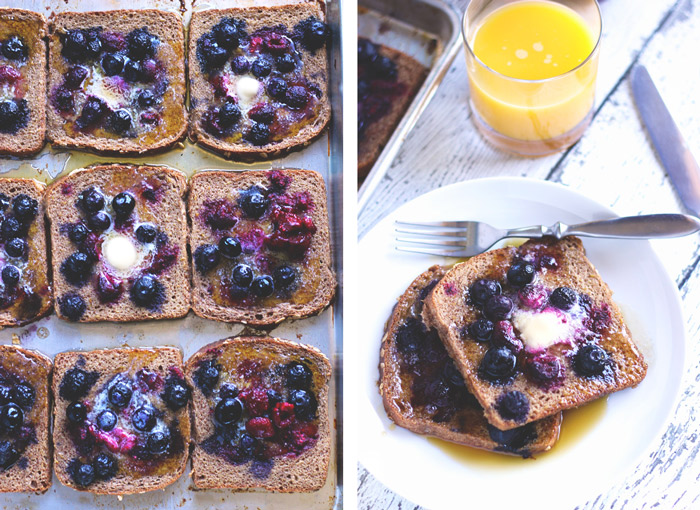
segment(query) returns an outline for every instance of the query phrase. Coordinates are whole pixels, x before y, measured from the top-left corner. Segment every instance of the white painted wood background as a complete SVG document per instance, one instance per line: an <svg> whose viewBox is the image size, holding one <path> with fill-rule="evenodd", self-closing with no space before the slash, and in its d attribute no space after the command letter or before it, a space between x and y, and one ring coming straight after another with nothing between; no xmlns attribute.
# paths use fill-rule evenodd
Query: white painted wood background
<svg viewBox="0 0 700 510"><path fill-rule="evenodd" d="M628 78L631 67L638 62L647 67L697 159L700 155L700 0L601 0L604 27L597 93L597 108L593 122L581 141L565 153L538 159L522 159L509 156L492 149L477 134L470 120L464 53L459 54L434 99L405 143L393 165L364 210L360 213L358 229L361 236L393 209L419 195L447 184L480 177L501 176L523 176L562 183L612 208L620 215L666 212L685 212L653 148L634 105ZM694 411L700 402L700 281L700 235L678 240L655 242L654 246L677 283L683 299L689 342L687 372L684 378L682 396L670 425L651 453L620 483L589 501L581 501L578 509L700 509L700 424ZM360 509L398 510L418 507L385 487L360 465L358 501ZM454 0L456 6L462 10L467 0Z"/></svg>

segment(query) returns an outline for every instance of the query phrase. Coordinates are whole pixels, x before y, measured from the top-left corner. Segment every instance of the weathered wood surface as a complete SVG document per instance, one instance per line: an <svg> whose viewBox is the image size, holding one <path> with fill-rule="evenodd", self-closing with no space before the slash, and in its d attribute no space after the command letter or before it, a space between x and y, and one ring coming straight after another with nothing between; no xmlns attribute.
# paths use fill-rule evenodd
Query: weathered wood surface
<svg viewBox="0 0 700 510"><path fill-rule="evenodd" d="M381 218L401 204L434 188L471 178L504 175L519 175L559 182L612 207L618 214L629 215L644 213L684 211L676 194L652 147L635 108L627 77L630 69L637 61L646 65L693 152L700 158L700 104L696 92L700 79L697 51L700 46L700 0L637 2L630 0L603 0L602 5L605 26L598 91L598 108L593 123L582 140L566 153L541 159L517 159L498 153L481 141L468 120L465 65L459 57L429 108L407 141L395 163L360 217L359 232L364 233ZM700 427L694 412L700 393L700 268L700 235L686 238L653 243L670 274L675 279L681 292L690 343L682 396L670 425L646 458L618 484L587 502L580 502L579 509L700 509L700 460L698 456ZM360 466L358 502L361 509L405 509L418 507L385 487Z"/></svg>

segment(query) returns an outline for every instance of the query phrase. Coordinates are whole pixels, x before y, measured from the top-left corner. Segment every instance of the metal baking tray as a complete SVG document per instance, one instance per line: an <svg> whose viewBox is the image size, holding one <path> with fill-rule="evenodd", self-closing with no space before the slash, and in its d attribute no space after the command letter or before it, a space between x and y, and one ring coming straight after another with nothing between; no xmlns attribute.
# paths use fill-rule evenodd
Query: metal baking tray
<svg viewBox="0 0 700 510"><path fill-rule="evenodd" d="M443 0L359 0L358 35L399 50L413 57L430 69L429 74L369 173L359 189L358 198L359 211L363 209L372 193L386 173L405 139L432 98L461 46L461 31L460 16L454 8Z"/></svg>
<svg viewBox="0 0 700 510"><path fill-rule="evenodd" d="M117 508L125 510L187 509L210 510L224 508L284 510L290 509L323 510L342 508L341 447L342 294L340 285L332 306L316 317L292 322L286 320L269 334L315 346L325 353L334 365L334 372L329 399L329 415L334 438L327 482L320 491L306 494L274 494L259 492L235 492L224 490L192 490L189 465L184 475L178 481L162 490L137 495L115 496L100 496L67 488L54 477L53 484L45 494L0 494L0 509L9 510L48 508L55 510L74 510L104 508ZM342 282L342 151L340 9L338 0L327 0L327 16L333 35L328 47L330 72L329 91L333 112L330 128L309 146L282 158L260 163L246 164L226 160L187 141L166 152L150 156L128 157L103 157L90 152L55 150L48 143L37 156L26 159L0 158L0 177L26 177L48 182L75 169L96 163L110 162L165 165L181 170L188 175L207 169L238 171L275 168L303 168L319 171L325 179L328 191L334 268L339 282ZM121 324L104 323L90 324L73 324L58 320L55 314L20 328L8 328L0 331L0 343L20 345L53 356L58 352L70 350L88 350L108 347L173 345L182 349L185 359L207 343L244 332L243 326L200 319L191 312L186 318ZM272 3L290 3L290 0L204 0L193 5L191 0L8 0L4 6L30 9L49 17L53 12L70 11L111 10L122 8L154 8L177 12L183 15L186 25L193 10L236 5L268 5Z"/></svg>

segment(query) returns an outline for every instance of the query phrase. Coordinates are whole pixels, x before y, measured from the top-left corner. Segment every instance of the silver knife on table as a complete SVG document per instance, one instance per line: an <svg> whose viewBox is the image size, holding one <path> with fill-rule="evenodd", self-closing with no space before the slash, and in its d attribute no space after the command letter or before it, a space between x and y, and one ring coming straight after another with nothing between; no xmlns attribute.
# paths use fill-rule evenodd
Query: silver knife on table
<svg viewBox="0 0 700 510"><path fill-rule="evenodd" d="M684 205L696 216L700 216L700 169L662 99L646 68L641 65L636 65L631 72L631 81L634 98L648 132L652 138L653 144Z"/></svg>

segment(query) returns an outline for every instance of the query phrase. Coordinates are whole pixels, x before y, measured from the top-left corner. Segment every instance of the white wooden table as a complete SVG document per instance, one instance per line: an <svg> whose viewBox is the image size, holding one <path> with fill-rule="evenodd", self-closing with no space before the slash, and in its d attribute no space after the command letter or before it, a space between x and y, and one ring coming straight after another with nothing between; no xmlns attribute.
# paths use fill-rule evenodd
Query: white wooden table
<svg viewBox="0 0 700 510"><path fill-rule="evenodd" d="M460 53L433 100L404 144L392 167L360 215L358 229L360 237L382 218L401 204L438 187L468 179L496 176L522 176L559 182L613 208L619 215L634 215L642 213L685 212L653 148L633 102L628 75L633 64L642 63L647 67L697 159L700 155L700 0L602 0L603 36L594 120L582 140L565 153L537 159L515 158L492 149L477 134L470 118L464 54ZM670 424L660 440L652 446L649 455L619 483L589 501L580 501L579 509L700 509L700 423L694 411L700 402L700 235L681 239L654 242L654 246L679 288L683 301L689 341L687 369L683 382L682 396ZM385 487L360 465L358 501L360 509L394 510L418 507ZM455 0L455 5L462 10L467 0Z"/></svg>

